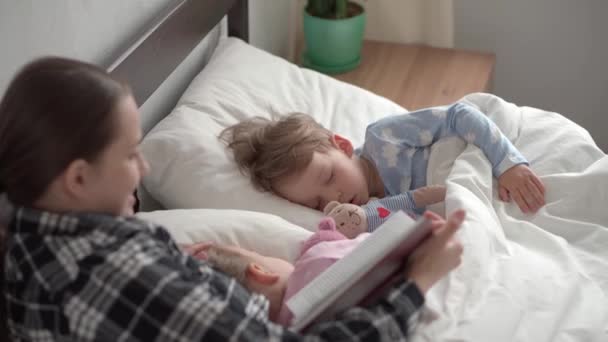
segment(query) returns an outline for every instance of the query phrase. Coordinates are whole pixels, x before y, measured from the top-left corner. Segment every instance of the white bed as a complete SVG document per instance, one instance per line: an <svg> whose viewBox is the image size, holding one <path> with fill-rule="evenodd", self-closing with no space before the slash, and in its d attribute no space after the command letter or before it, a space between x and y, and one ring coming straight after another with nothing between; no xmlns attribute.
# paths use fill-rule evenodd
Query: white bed
<svg viewBox="0 0 608 342"><path fill-rule="evenodd" d="M446 183L448 190L445 204L433 209L440 212L466 208L468 215L459 236L465 247L462 265L430 291L421 321L412 337L417 341L608 341L608 157L598 148L585 130L558 114L527 107L519 107L490 94L472 94L462 99L479 108L491 118L526 156L547 187L546 206L534 215L523 215L515 205L499 202L489 163L479 149L459 141L441 141L432 150L427 178L430 183ZM315 229L320 213L254 190L246 176L241 174L216 135L225 127L250 116L275 117L293 111L308 112L327 127L352 139L355 145L361 144L366 123L406 110L386 99L314 72L302 69L234 38L222 38L209 62L184 93L173 111L150 130L142 142L142 149L153 170L144 180L143 186L156 202L168 209L138 213L140 217L164 224L180 243L208 240L239 245L293 261L299 245Z"/></svg>

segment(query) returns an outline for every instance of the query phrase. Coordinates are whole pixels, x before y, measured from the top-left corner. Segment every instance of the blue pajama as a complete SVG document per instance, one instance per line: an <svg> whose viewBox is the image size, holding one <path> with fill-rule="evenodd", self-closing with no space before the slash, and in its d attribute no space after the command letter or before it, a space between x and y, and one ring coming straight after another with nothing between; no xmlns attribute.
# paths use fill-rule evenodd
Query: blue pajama
<svg viewBox="0 0 608 342"><path fill-rule="evenodd" d="M442 138L457 136L481 149L491 163L493 175L497 178L508 169L519 164L528 164L528 162L496 125L476 108L464 103L456 103L451 105L422 109L414 112L386 117L368 126L363 147L357 153L374 164L384 184L386 197L369 202L365 207L368 220L368 231L374 231L387 217L381 217L377 209L381 207L391 210L402 210L420 214L424 208L416 208L411 191L426 185L426 176L431 146Z"/></svg>

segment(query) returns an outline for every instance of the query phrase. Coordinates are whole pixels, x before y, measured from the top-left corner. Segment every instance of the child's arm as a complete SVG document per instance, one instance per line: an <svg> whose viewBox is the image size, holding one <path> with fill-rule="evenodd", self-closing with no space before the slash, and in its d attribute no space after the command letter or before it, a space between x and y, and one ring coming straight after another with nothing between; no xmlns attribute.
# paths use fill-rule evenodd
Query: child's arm
<svg viewBox="0 0 608 342"><path fill-rule="evenodd" d="M339 203L336 201L332 201L327 204L323 210L326 216L330 217L334 220L336 229L346 237L352 239L365 232L372 232L382 224L390 215L392 211L402 210L409 214L413 212L421 213L425 206L440 202L445 199L445 186L435 185L430 186L425 186L418 189L401 194L367 202L364 206L360 206L349 203Z"/></svg>
<svg viewBox="0 0 608 342"><path fill-rule="evenodd" d="M456 103L452 105L423 109L403 115L394 116L378 121L368 127L366 140L383 142L392 141L404 148L421 148L430 146L442 138L450 136L458 136L469 143L475 144L482 150L489 160L492 166L494 176L498 178L502 173L513 166L520 164L527 164L529 163L503 134L497 126L475 107L462 103Z"/></svg>
<svg viewBox="0 0 608 342"><path fill-rule="evenodd" d="M389 118L370 125L367 134L373 136L368 138L375 140L373 135L383 135L378 141L394 140L401 146L408 146L413 149L430 146L441 138L456 135L468 142L476 145L482 150L492 165L493 175L498 179L503 191L508 191L524 212L528 209L539 208L544 202L544 188L541 181L528 167L528 162L496 125L475 107L462 103L457 103L449 106L425 109ZM507 171L509 174L501 178Z"/></svg>
<svg viewBox="0 0 608 342"><path fill-rule="evenodd" d="M397 195L370 201L362 207L365 213L367 221L367 231L371 232L378 228L388 217L391 212L401 210L407 213L413 213L421 214L426 206L443 201L445 197L446 190L445 186L432 185L423 187Z"/></svg>
<svg viewBox="0 0 608 342"><path fill-rule="evenodd" d="M529 163L497 126L475 107L461 103L448 107L447 116L448 131L454 132L469 143L473 143L480 148L491 162L494 176L498 179L500 198L509 202L509 197L513 198L523 212L536 211L544 204L544 187L541 181L529 167Z"/></svg>

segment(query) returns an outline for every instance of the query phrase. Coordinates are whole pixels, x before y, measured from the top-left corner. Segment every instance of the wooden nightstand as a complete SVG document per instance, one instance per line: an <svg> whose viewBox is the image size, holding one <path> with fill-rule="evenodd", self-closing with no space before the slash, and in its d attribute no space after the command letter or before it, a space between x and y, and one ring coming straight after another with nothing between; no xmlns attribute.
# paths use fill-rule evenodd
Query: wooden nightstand
<svg viewBox="0 0 608 342"><path fill-rule="evenodd" d="M335 78L361 87L383 96L397 103L408 110L415 110L421 108L447 104L455 101L467 94L475 92L490 92L495 58L494 54L442 48L436 48L420 45L403 44L373 41L365 41L362 51L362 62L357 69L344 74L334 75Z"/></svg>

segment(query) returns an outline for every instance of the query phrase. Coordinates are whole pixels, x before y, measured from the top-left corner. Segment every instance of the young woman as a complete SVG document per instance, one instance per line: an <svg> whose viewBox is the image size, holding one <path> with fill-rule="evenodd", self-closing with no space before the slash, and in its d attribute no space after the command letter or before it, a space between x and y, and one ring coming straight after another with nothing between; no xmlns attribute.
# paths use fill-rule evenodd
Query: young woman
<svg viewBox="0 0 608 342"><path fill-rule="evenodd" d="M268 320L268 302L261 295L249 293L231 278L181 252L163 228L132 218L133 192L149 167L138 150L141 133L137 107L126 85L113 79L104 71L92 65L62 58L44 58L31 63L19 72L8 88L0 104L0 215L2 258L2 291L0 307L3 326L0 335L28 341L68 340L91 341L139 340L143 341L194 340L297 340L304 337L275 325ZM318 340L392 340L407 337L409 320L424 301L423 293L459 263L462 246L451 238L463 220L464 212L458 212L446 222L437 220L435 234L417 249L404 278L381 302L370 308L352 308L331 321L313 327L307 332ZM197 255L196 246L189 251Z"/></svg>

